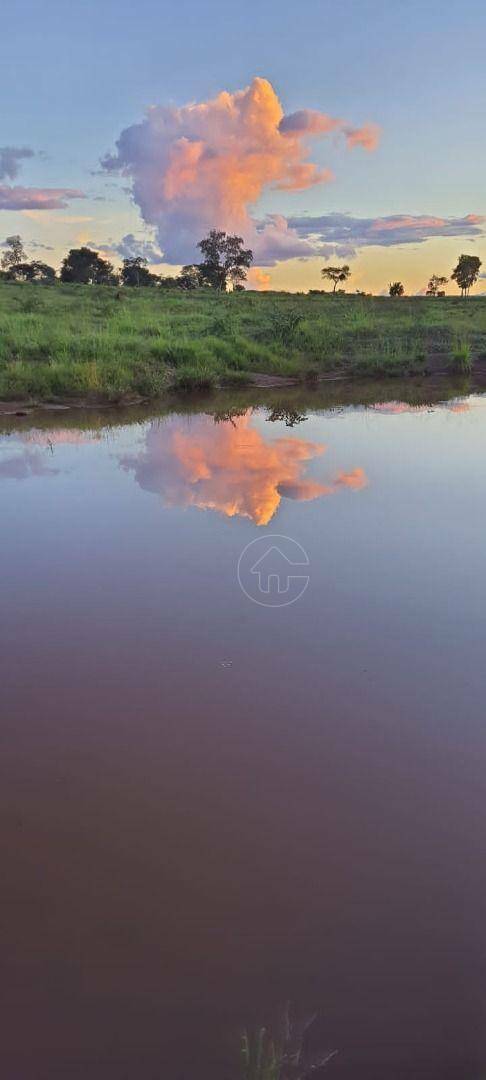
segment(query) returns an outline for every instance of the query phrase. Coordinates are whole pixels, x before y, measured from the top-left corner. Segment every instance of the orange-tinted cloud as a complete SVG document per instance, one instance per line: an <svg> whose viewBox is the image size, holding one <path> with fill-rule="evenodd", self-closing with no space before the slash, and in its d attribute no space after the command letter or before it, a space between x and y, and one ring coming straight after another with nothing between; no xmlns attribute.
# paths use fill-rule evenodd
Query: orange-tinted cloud
<svg viewBox="0 0 486 1080"><path fill-rule="evenodd" d="M264 291L269 288L271 281L271 275L267 272L258 267L252 267L248 273L248 283L250 288Z"/></svg>
<svg viewBox="0 0 486 1080"><path fill-rule="evenodd" d="M371 150L377 132L370 124L364 129L355 129L345 122L312 110L305 110L286 116L276 92L268 80L256 77L246 89L231 93L223 91L210 101L178 107L152 106L143 121L124 130L118 141L116 154L107 156L102 165L109 171L118 171L132 179L133 196L146 222L156 228L165 261L175 263L195 261L197 241L213 227L239 233L250 243L256 238L251 212L265 188L272 187L287 191L300 191L332 179L331 171L308 161L307 138L341 131L350 146L362 145Z"/></svg>
<svg viewBox="0 0 486 1080"><path fill-rule="evenodd" d="M285 219L288 240L292 236L296 251L296 242L305 242L314 255L320 254L325 257L353 257L358 249L370 246L390 247L395 245L423 243L436 237L478 237L484 234L485 216L471 213L459 218L446 218L429 215L412 215L396 214L378 218L360 218L339 212L317 216L306 215Z"/></svg>
<svg viewBox="0 0 486 1080"><path fill-rule="evenodd" d="M438 217L423 215L418 216L406 215L395 215L387 219L377 219L373 222L371 227L373 232L392 231L403 229L408 229L420 231L424 229L431 230L441 229L446 223L446 219ZM477 215L467 215L465 221L470 222L472 218L477 218Z"/></svg>
<svg viewBox="0 0 486 1080"><path fill-rule="evenodd" d="M381 132L379 126L373 123L368 123L359 128L346 127L346 140L349 148L360 146L369 152L373 151L378 147Z"/></svg>
<svg viewBox="0 0 486 1080"><path fill-rule="evenodd" d="M160 494L166 506L193 506L203 509L211 509L232 517L237 515L248 518L258 525L266 525L272 520L283 498L306 501L333 494L345 487L358 491L368 482L361 468L349 473L340 473L335 480L325 484L303 476L307 465L325 452L326 446L296 437L266 438L252 422L252 412L248 412L232 421L215 424L210 417L202 415L192 418L190 423L175 417L149 427L142 452L121 459L122 468L133 470L136 479L142 488Z"/></svg>
<svg viewBox="0 0 486 1080"><path fill-rule="evenodd" d="M62 209L66 207L71 200L85 198L84 192L75 189L61 188L40 188L4 185L0 185L0 210L20 211L31 210L40 210L44 211Z"/></svg>
<svg viewBox="0 0 486 1080"><path fill-rule="evenodd" d="M355 491L360 490L367 486L368 481L365 473L362 468L356 468L348 473L340 471L334 485L335 489L342 487L348 488Z"/></svg>

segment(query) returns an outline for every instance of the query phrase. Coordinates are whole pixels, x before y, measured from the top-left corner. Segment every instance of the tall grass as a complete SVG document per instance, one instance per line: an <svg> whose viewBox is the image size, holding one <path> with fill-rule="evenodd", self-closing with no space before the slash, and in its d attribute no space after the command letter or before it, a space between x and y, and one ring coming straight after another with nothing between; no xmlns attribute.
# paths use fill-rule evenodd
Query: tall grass
<svg viewBox="0 0 486 1080"><path fill-rule="evenodd" d="M458 339L454 344L451 360L451 369L458 374L470 374L472 370L472 364L473 364L471 347L469 341Z"/></svg>
<svg viewBox="0 0 486 1080"><path fill-rule="evenodd" d="M340 297L245 293L223 296L204 289L193 293L69 285L46 287L36 284L0 283L0 398L58 399L68 397L92 397L115 402L128 396L156 397L171 385L181 390L212 387L219 383L242 383L261 373L317 380L328 373L384 376L413 373L426 369L432 359L442 356L457 372L469 373L474 356L486 356L486 301L475 299L465 304L449 298L438 303L420 298L404 299L398 306L382 298Z"/></svg>

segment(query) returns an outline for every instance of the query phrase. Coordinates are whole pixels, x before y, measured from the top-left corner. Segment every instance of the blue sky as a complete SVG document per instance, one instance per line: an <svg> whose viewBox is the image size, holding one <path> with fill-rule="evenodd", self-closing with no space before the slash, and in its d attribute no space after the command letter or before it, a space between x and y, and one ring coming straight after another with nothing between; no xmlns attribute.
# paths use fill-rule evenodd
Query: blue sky
<svg viewBox="0 0 486 1080"><path fill-rule="evenodd" d="M222 90L233 92L246 88L257 75L271 83L287 114L304 108L342 117L359 126L371 120L383 129L377 151L345 153L334 139L313 139L308 160L334 171L334 182L291 192L263 188L256 212L287 215L346 213L358 218L394 215L427 215L459 218L485 213L486 5L476 0L463 7L446 0L420 3L415 0L342 0L339 5L322 0L303 0L299 5L268 0L235 5L217 0L157 0L108 0L66 4L64 0L19 0L3 11L0 49L3 106L0 124L0 146L30 147L45 154L25 161L13 183L27 186L81 189L87 199L69 203L69 210L49 211L49 231L37 213L1 211L0 235L13 230L45 242L50 231L56 256L63 243L75 242L83 222L60 221L61 217L86 217L86 231L96 244L116 242L126 232L144 235L139 206L134 206L126 189L133 182L96 174L101 156L113 149L122 130L141 122L147 105L176 106L211 100ZM450 238L414 245L416 259L425 255L425 248L442 243L449 259ZM375 247L365 252L367 264L385 254ZM296 266L278 267L278 282ZM481 240L474 239L474 250L481 254ZM403 244L393 254L403 256Z"/></svg>

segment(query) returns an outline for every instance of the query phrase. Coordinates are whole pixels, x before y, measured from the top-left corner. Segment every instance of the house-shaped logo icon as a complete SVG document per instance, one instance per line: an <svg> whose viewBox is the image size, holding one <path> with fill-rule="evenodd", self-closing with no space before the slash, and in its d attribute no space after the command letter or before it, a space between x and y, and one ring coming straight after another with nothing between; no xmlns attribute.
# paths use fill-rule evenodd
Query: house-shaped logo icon
<svg viewBox="0 0 486 1080"><path fill-rule="evenodd" d="M241 588L245 595L258 604L265 606L285 606L294 602L303 594L309 582L309 558L303 547L292 538L280 535L268 535L259 537L249 543L243 551L238 562L237 577Z"/></svg>
<svg viewBox="0 0 486 1080"><path fill-rule="evenodd" d="M272 545L264 554L260 556L251 568L250 573L257 576L258 582L258 590L264 594L268 594L272 591L288 594L296 578L308 581L308 576L298 572L298 568L302 566L302 561L297 562L291 561L279 547Z"/></svg>

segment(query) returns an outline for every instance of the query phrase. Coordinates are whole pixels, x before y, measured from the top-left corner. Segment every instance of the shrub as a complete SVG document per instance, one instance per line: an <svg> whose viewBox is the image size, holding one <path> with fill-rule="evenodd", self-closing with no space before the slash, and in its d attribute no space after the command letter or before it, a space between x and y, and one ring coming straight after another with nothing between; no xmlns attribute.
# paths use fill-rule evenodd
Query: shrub
<svg viewBox="0 0 486 1080"><path fill-rule="evenodd" d="M188 392L198 390L209 390L215 388L217 381L215 371L200 363L195 365L186 364L177 369L175 380L175 386L180 390Z"/></svg>
<svg viewBox="0 0 486 1080"><path fill-rule="evenodd" d="M470 374L472 367L472 360L471 347L467 341L457 341L454 346L452 354L451 365L451 369L458 374Z"/></svg>

